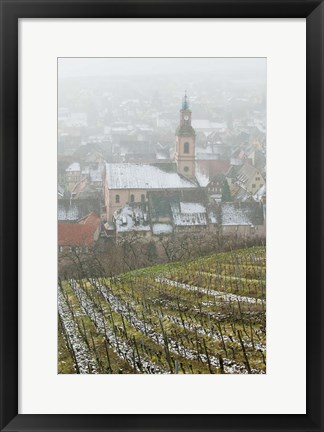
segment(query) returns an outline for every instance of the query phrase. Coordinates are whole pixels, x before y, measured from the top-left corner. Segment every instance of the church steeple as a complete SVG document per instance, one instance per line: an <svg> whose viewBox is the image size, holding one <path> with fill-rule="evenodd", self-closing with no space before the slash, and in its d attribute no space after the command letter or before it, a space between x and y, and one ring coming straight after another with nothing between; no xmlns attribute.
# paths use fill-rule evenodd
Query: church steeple
<svg viewBox="0 0 324 432"><path fill-rule="evenodd" d="M189 103L186 90L185 91L185 95L182 102L182 110L188 110L189 108Z"/></svg>
<svg viewBox="0 0 324 432"><path fill-rule="evenodd" d="M186 91L185 95L182 101L182 106L180 112L180 123L176 131L176 145L175 158L177 165L177 169L180 174L190 178L195 178L195 139L196 135L194 130L191 124L191 111L189 108L189 103Z"/></svg>
<svg viewBox="0 0 324 432"><path fill-rule="evenodd" d="M183 134L195 135L195 131L193 129L191 125L191 111L189 108L189 102L188 97L186 92L185 91L185 95L182 100L182 103L180 111L180 123L178 128L176 132L177 135L185 135Z"/></svg>

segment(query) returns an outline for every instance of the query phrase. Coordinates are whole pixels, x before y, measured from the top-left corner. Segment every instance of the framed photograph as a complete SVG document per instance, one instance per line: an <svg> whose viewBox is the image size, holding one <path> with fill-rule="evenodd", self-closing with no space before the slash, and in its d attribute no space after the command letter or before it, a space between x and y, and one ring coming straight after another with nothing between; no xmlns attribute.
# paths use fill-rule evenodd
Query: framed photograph
<svg viewBox="0 0 324 432"><path fill-rule="evenodd" d="M322 401L323 395L322 176L323 116L323 5L321 1L278 2L114 2L66 1L16 2L1 0L1 431L71 430L295 430L323 430Z"/></svg>

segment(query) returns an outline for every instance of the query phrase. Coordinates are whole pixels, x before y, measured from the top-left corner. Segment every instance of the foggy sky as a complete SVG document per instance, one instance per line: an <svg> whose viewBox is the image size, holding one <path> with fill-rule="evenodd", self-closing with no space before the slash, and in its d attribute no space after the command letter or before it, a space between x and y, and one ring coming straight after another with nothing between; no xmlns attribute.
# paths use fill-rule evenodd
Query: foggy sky
<svg viewBox="0 0 324 432"><path fill-rule="evenodd" d="M180 73L216 73L221 76L229 75L232 77L257 79L266 80L266 58L58 58L58 73L59 79L78 77L121 76L142 75L174 75Z"/></svg>

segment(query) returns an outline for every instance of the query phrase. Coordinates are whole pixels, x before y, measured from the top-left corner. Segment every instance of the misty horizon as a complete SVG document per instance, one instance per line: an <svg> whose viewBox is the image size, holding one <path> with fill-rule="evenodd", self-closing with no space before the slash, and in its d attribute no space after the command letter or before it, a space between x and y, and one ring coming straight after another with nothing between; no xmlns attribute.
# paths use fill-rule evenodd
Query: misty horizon
<svg viewBox="0 0 324 432"><path fill-rule="evenodd" d="M186 57L166 58L139 58L124 57L120 58L58 58L58 79L77 78L114 77L144 76L173 75L187 74L191 75L202 74L217 74L220 78L229 77L232 79L241 79L261 80L265 82L266 76L267 58L190 58Z"/></svg>

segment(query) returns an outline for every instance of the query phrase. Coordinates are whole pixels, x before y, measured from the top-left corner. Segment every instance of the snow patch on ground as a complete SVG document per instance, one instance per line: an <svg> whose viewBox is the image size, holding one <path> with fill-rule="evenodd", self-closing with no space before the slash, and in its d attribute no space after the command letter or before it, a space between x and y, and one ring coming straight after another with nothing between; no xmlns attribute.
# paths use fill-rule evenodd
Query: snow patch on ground
<svg viewBox="0 0 324 432"><path fill-rule="evenodd" d="M232 301L249 303L256 304L260 304L264 303L264 300L250 297L242 296L224 292L208 289L187 284L178 282L164 277L159 276L155 278L155 281L165 283L171 286L182 288L192 291L196 291L201 292L205 294L214 296L225 301Z"/></svg>

